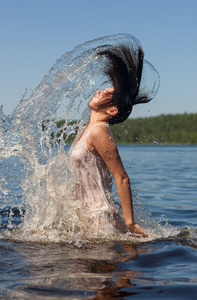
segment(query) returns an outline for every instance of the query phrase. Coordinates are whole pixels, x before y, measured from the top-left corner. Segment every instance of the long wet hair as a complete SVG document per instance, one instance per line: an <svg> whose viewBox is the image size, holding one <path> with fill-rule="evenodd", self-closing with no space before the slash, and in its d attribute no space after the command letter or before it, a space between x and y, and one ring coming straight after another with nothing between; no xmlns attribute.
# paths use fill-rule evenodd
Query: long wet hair
<svg viewBox="0 0 197 300"><path fill-rule="evenodd" d="M133 105L141 103L148 103L151 99L145 94L139 92L143 66L144 54L143 50L139 45L137 49L135 49L129 46L123 45L117 46L111 46L104 50L101 50L96 54L100 56L105 56L107 59L107 63L104 72L110 80L114 88L114 92L112 98L112 103L118 107L118 113L110 119L109 123L111 125L123 122L124 120L128 118L132 110Z"/></svg>

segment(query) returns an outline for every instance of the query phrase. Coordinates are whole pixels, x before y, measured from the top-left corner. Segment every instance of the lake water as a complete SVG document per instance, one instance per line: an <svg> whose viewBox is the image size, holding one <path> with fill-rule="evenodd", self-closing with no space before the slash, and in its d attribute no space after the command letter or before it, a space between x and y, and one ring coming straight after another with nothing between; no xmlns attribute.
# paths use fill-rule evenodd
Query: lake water
<svg viewBox="0 0 197 300"><path fill-rule="evenodd" d="M126 146L120 145L119 150L126 169L129 175L136 194L144 208L146 214L151 214L152 221L160 222L167 236L147 241L137 240L132 242L126 241L111 241L101 242L93 241L78 245L74 243L43 243L29 242L22 240L14 241L12 237L12 229L0 242L0 299L174 299L197 299L197 166L197 146ZM2 219L1 232L8 226L8 216L4 206L0 213ZM22 221L19 212L12 210L12 219L16 226ZM12 188L17 192L17 182L12 182ZM2 194L0 201L1 205L6 199Z"/></svg>

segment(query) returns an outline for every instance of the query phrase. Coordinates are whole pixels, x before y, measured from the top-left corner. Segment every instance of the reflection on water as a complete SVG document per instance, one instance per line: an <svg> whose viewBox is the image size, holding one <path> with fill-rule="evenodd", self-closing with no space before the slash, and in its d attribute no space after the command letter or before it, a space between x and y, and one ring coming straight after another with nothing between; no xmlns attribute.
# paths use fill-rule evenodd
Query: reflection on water
<svg viewBox="0 0 197 300"><path fill-rule="evenodd" d="M88 243L85 247L81 248L66 244L59 245L57 244L44 245L28 243L18 243L4 242L1 245L1 250L6 252L6 256L1 262L1 269L2 273L1 280L4 284L2 291L10 291L9 295L15 299L33 299L36 295L36 299L43 299L50 296L50 299L58 299L62 297L66 299L77 299L81 298L88 299L122 299L134 295L144 295L146 289L149 294L153 297L162 295L161 290L166 291L171 284L179 284L190 283L197 284L196 275L197 266L195 250L167 241L160 242L139 244L105 243L106 244ZM163 289L156 289L163 285Z"/></svg>
<svg viewBox="0 0 197 300"><path fill-rule="evenodd" d="M101 295L114 293L119 288L125 286L133 286L130 282L130 278L136 276L137 272L130 270L121 270L120 263L124 263L137 258L138 256L135 245L120 245L111 243L107 244L89 244L84 248L79 248L72 245L50 245L28 244L14 244L6 241L3 246L7 255L8 259L4 261L4 265L5 271L4 276L0 279L5 281L6 277L9 276L9 285L5 288L10 289L10 283L18 286L13 292L15 296L26 296L30 294L59 296L64 295L68 297L79 295L97 295L99 298ZM15 263L15 272L12 273L12 279L9 275L9 260ZM8 249L11 249L10 254Z"/></svg>

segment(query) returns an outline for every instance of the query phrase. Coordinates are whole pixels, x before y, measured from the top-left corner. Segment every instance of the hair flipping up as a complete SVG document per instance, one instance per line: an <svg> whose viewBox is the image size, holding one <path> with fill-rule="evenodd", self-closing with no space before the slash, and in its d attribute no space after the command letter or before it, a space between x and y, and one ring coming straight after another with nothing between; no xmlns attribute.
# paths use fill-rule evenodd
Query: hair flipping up
<svg viewBox="0 0 197 300"><path fill-rule="evenodd" d="M137 50L130 46L122 45L117 46L111 46L99 51L97 55L101 56L105 56L107 59L107 64L104 70L104 72L108 77L113 85L114 91L112 98L112 103L118 107L118 113L110 119L109 124L113 125L114 124L120 123L127 119L130 114L132 110L133 105L141 103L146 103L151 100L146 94L142 94L139 92L143 66L144 54L142 47L138 46Z"/></svg>

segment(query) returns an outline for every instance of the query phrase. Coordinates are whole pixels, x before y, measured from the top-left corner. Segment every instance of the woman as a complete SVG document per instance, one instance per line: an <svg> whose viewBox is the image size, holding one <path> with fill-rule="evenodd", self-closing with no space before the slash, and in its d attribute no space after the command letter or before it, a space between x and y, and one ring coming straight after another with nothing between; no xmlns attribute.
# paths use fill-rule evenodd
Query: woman
<svg viewBox="0 0 197 300"><path fill-rule="evenodd" d="M97 53L98 56L104 56L107 60L107 65L105 69L105 73L111 80L112 86L102 91L98 91L94 97L89 101L88 105L91 111L88 124L81 133L75 140L71 148L71 159L74 166L78 173L78 193L80 193L83 204L88 216L92 221L92 231L96 231L101 232L106 230L107 226L112 226L116 232L125 232L129 230L132 234L140 235L144 237L148 236L144 231L134 220L132 196L129 179L123 165L115 142L109 128L109 124L114 124L122 122L127 118L131 112L133 105L147 102L151 100L145 95L140 94L139 90L142 72L143 62L143 52L140 46L137 51L127 46L123 45L116 47L110 47ZM124 216L124 223L113 201L112 197L111 188L112 184L111 175L114 177Z"/></svg>

